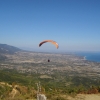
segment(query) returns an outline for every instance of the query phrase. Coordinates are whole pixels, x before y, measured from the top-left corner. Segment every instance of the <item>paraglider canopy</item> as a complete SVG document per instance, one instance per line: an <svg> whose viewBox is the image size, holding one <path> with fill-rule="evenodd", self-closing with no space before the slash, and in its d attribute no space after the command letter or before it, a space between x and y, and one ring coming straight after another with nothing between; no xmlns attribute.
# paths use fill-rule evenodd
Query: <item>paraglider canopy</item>
<svg viewBox="0 0 100 100"><path fill-rule="evenodd" d="M57 50L59 47L58 43L52 40L45 40L39 43L39 47L43 44L49 42L56 46Z"/></svg>

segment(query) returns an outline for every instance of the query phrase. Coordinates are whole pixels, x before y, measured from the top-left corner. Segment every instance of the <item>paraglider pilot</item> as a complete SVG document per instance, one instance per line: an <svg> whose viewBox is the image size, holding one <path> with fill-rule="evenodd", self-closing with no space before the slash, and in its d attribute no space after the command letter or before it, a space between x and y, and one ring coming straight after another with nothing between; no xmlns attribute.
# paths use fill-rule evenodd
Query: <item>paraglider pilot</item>
<svg viewBox="0 0 100 100"><path fill-rule="evenodd" d="M48 61L49 62L50 62L49 58Z"/></svg>

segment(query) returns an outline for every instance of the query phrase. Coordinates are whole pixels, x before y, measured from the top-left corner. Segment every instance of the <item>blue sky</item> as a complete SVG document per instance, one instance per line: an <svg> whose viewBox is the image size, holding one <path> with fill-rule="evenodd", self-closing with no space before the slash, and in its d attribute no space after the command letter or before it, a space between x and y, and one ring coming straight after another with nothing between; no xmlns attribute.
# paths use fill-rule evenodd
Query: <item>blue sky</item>
<svg viewBox="0 0 100 100"><path fill-rule="evenodd" d="M78 51L100 51L100 0L0 0L0 43L5 44L13 45L14 46L24 49L36 51L53 51L57 52ZM39 48L38 45L42 40L46 40L47 39L51 39L56 41L59 45L59 49L56 49L52 44L48 43L45 44Z"/></svg>

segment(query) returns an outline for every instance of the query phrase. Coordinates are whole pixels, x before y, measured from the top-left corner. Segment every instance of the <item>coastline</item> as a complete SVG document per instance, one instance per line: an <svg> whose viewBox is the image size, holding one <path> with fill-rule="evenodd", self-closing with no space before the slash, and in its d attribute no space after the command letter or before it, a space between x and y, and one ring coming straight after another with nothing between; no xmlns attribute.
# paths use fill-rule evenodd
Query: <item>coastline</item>
<svg viewBox="0 0 100 100"><path fill-rule="evenodd" d="M89 52L80 52L78 53L79 52L75 53L78 57L79 56L83 57L83 60L87 60L88 61L100 63L100 51L99 53L95 53L91 52L93 53Z"/></svg>
<svg viewBox="0 0 100 100"><path fill-rule="evenodd" d="M83 58L85 60L87 60L85 55Z"/></svg>

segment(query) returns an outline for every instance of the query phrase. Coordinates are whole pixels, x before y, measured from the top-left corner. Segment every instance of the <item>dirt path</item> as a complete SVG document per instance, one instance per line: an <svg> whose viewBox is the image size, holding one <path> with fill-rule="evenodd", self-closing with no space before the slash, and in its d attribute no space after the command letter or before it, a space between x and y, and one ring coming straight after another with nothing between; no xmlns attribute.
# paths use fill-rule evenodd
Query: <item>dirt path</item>
<svg viewBox="0 0 100 100"><path fill-rule="evenodd" d="M100 100L100 94L78 94L75 98L69 97L68 96L68 100Z"/></svg>

